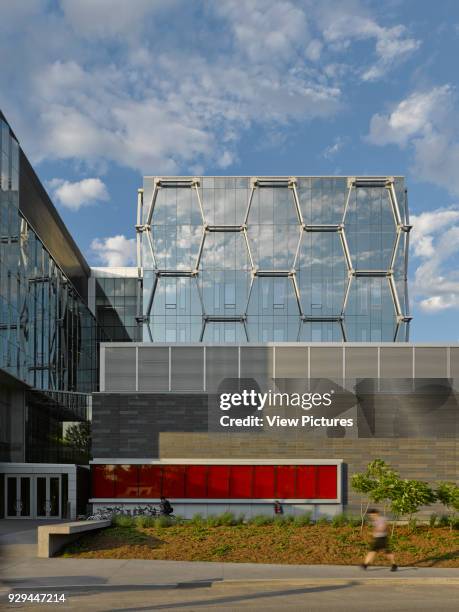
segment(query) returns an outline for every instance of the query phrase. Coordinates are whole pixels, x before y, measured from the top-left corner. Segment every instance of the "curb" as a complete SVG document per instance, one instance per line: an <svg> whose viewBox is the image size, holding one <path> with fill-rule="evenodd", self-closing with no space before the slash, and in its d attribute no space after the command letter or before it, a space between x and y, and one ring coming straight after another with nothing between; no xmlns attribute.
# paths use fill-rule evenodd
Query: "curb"
<svg viewBox="0 0 459 612"><path fill-rule="evenodd" d="M10 586L4 583L4 588L10 593L57 593L70 592L125 591L160 590L211 588L215 586L221 587L242 586L259 586L280 585L303 586L326 585L337 585L351 583L355 586L372 584L382 586L402 584L411 586L426 585L459 585L459 578L447 577L418 577L396 578L391 576L385 577L356 577L343 578L286 578L270 579L266 578L244 579L216 579L156 584L147 583L125 584L109 584L105 583L97 584L58 585L48 586L39 585L31 586Z"/></svg>

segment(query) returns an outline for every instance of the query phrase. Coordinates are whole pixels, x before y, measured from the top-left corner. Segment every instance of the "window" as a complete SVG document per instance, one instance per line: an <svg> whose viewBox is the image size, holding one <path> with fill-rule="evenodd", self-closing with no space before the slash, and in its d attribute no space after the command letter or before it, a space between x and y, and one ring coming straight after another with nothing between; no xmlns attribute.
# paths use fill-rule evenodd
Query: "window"
<svg viewBox="0 0 459 612"><path fill-rule="evenodd" d="M283 309L285 305L285 279L274 279L274 309Z"/></svg>
<svg viewBox="0 0 459 612"><path fill-rule="evenodd" d="M267 500L281 499L314 500L312 499L337 500L339 471L337 465L256 465L248 464L226 465L186 465L92 465L92 497L97 498L123 498L158 499L163 496L173 499L225 499L229 500L240 499Z"/></svg>
<svg viewBox="0 0 459 612"><path fill-rule="evenodd" d="M225 308L235 308L236 302L235 287L235 283L233 282L225 282L225 287L224 291L225 299Z"/></svg>

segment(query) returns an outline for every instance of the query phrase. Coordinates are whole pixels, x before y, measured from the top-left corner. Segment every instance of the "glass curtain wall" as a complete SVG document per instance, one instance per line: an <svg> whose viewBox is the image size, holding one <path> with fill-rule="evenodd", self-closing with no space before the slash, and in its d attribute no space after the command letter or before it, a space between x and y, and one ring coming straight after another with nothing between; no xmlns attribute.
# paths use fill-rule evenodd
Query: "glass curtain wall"
<svg viewBox="0 0 459 612"><path fill-rule="evenodd" d="M19 212L19 148L6 123L1 121L2 148L1 157L0 222L0 367L35 388L48 391L64 391L89 393L97 389L97 349L98 333L95 319L70 282L47 251L40 239Z"/></svg>
<svg viewBox="0 0 459 612"><path fill-rule="evenodd" d="M101 277L97 276L95 280L96 294L96 311L98 324L105 333L109 341L140 341L139 327L136 320L137 308L138 278L115 277L111 276Z"/></svg>
<svg viewBox="0 0 459 612"><path fill-rule="evenodd" d="M359 178L351 177L146 177L140 203L138 231L144 277L142 322L144 341L220 343L306 341L406 341L408 337L408 308L406 288L407 247L409 226L403 177Z"/></svg>

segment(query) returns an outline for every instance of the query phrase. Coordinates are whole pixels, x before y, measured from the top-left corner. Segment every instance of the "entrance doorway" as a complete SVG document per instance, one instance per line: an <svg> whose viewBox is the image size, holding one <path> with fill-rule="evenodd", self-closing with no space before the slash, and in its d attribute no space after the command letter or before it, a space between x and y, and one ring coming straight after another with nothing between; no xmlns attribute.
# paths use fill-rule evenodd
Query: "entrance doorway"
<svg viewBox="0 0 459 612"><path fill-rule="evenodd" d="M62 490L61 475L57 474L36 475L24 474L17 474L13 475L6 475L5 480L5 518L22 518L26 519L35 518L48 518L57 519L61 518L61 504Z"/></svg>
<svg viewBox="0 0 459 612"><path fill-rule="evenodd" d="M8 518L31 518L31 486L32 476L23 476L15 475L6 477L5 496L6 509L5 516Z"/></svg>

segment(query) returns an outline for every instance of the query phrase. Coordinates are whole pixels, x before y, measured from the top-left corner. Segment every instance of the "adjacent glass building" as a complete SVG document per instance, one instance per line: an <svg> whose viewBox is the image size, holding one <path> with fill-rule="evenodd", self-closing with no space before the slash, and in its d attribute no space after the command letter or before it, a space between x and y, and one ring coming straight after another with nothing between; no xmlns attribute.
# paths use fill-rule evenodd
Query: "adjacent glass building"
<svg viewBox="0 0 459 612"><path fill-rule="evenodd" d="M407 262L409 223L406 191L402 177L145 177L143 190L139 191L137 230L139 266L143 271L143 310L138 320L143 324L143 341L220 343L306 341L407 341L409 332L407 284Z"/></svg>
<svg viewBox="0 0 459 612"><path fill-rule="evenodd" d="M97 328L95 318L67 275L63 271L30 223L20 205L20 192L19 188L20 164L19 146L7 123L0 119L2 136L0 209L0 368L38 390L91 393L97 386Z"/></svg>
<svg viewBox="0 0 459 612"><path fill-rule="evenodd" d="M112 268L91 268L89 296L89 303L96 315L98 325L109 341L128 342L141 340L140 335L141 330L137 318L141 288L141 279L138 274L137 268L122 267L122 268L110 267Z"/></svg>
<svg viewBox="0 0 459 612"><path fill-rule="evenodd" d="M98 342L107 338L96 324L96 318L89 308L87 298L90 269L63 223L19 145L9 125L0 112L1 151L0 163L0 461L70 463L89 461L80 450L65 441L63 428L65 423L79 423L90 419L91 393L98 387Z"/></svg>

